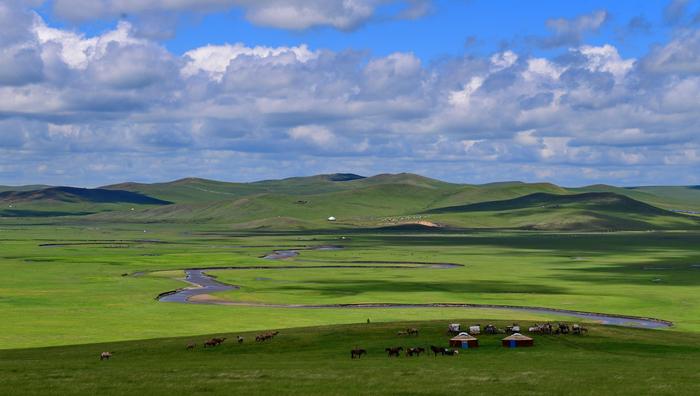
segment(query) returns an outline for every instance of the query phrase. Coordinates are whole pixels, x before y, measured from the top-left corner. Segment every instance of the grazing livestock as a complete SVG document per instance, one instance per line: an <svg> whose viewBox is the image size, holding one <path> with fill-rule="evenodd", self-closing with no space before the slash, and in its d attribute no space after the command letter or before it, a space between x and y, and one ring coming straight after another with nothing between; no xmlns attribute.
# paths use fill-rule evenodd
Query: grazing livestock
<svg viewBox="0 0 700 396"><path fill-rule="evenodd" d="M542 325L536 324L533 326L528 328L528 331L532 333L547 334L552 334L553 332L553 327L550 322Z"/></svg>
<svg viewBox="0 0 700 396"><path fill-rule="evenodd" d="M188 345L187 343L186 350L193 350L196 346L196 344L194 343L189 343Z"/></svg>
<svg viewBox="0 0 700 396"><path fill-rule="evenodd" d="M513 325L511 326L507 326L506 329L506 333L510 334L519 333L520 331L520 327L517 323L513 323Z"/></svg>
<svg viewBox="0 0 700 396"><path fill-rule="evenodd" d="M275 336L279 334L278 330L273 332L270 332L257 335L256 338L256 342L262 342L273 339Z"/></svg>
<svg viewBox="0 0 700 396"><path fill-rule="evenodd" d="M444 355L445 353L445 348L441 347L436 347L438 346L431 345L430 347L431 351L435 354L433 355L436 356L439 354Z"/></svg>
<svg viewBox="0 0 700 396"><path fill-rule="evenodd" d="M558 326L558 333L562 334L566 334L570 333L570 328L568 324L564 323L559 323Z"/></svg>
<svg viewBox="0 0 700 396"><path fill-rule="evenodd" d="M578 324L574 324L572 327L572 334L577 335L582 335L583 333L587 333L588 329Z"/></svg>
<svg viewBox="0 0 700 396"><path fill-rule="evenodd" d="M241 336L237 336L237 342L240 344L244 342L244 337Z"/></svg>
<svg viewBox="0 0 700 396"><path fill-rule="evenodd" d="M102 352L100 356L100 360L108 360L112 357L112 353L110 352Z"/></svg>
<svg viewBox="0 0 700 396"><path fill-rule="evenodd" d="M496 334L498 333L498 329L492 324L489 324L485 326L484 331L487 334Z"/></svg>
<svg viewBox="0 0 700 396"><path fill-rule="evenodd" d="M351 350L351 359L353 359L356 357L359 359L363 355L367 353L366 349L356 348Z"/></svg>
<svg viewBox="0 0 700 396"><path fill-rule="evenodd" d="M397 334L399 336L404 336L410 334L406 331L398 331Z"/></svg>
<svg viewBox="0 0 700 396"><path fill-rule="evenodd" d="M459 354L459 350L453 349L446 349L448 348L444 349L444 354L442 355L451 356L455 356Z"/></svg>
<svg viewBox="0 0 700 396"><path fill-rule="evenodd" d="M408 348L406 351L406 356L411 357L409 356L417 355L415 356L420 356L420 354L425 352L425 349L421 347L416 347L414 348Z"/></svg>
<svg viewBox="0 0 700 396"><path fill-rule="evenodd" d="M400 352L403 351L403 347L399 347L393 347L385 348L386 353L387 351L388 357L392 357L393 356L398 357L400 356Z"/></svg>

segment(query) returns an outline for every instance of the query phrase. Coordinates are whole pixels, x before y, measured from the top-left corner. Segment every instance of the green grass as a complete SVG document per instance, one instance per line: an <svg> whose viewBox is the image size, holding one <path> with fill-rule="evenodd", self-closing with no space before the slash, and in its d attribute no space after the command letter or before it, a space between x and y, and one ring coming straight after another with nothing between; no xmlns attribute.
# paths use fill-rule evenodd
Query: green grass
<svg viewBox="0 0 700 396"><path fill-rule="evenodd" d="M606 230L699 229L700 221L697 217L669 212L660 209L697 210L700 200L700 190L694 187L646 187L624 188L600 185L577 188L566 188L547 183L529 183L513 182L472 185L453 184L416 175L403 173L378 175L366 178L347 174L323 175L246 183L232 183L192 178L153 184L123 183L95 190L60 187L32 191L30 186L18 187L18 191L0 191L0 217L48 218L73 216L97 223L130 222L135 224L159 222L189 224L230 224L237 229L304 230L381 227L429 221L453 228L529 229L585 231ZM538 205L527 200L533 197L547 197ZM333 224L325 220L333 215L339 220Z"/></svg>
<svg viewBox="0 0 700 396"><path fill-rule="evenodd" d="M258 258L271 250L342 242L348 248L340 251L304 251L296 263L309 266L348 261L426 261L462 263L464 268L393 270L388 269L216 271L221 280L243 285L242 290L223 293L222 297L247 301L319 303L352 302L455 302L537 306L656 317L673 321L678 330L700 332L700 296L697 292L700 275L699 233L687 232L571 234L521 233L377 233L347 232L309 235L304 233L270 233L244 234L210 226L190 227L157 224L105 226L0 226L0 269L8 276L0 277L0 348L11 348L151 338L267 328L352 323L366 320L368 310L320 309L280 309L159 303L153 299L158 293L187 285L169 277L181 273L121 276L138 271L168 271L200 266L285 265ZM375 321L464 317L484 317L481 310L449 309L380 309L370 311ZM515 315L522 318L541 319L547 315L492 311L488 316L506 319ZM80 244L44 247L39 244L64 242Z"/></svg>
<svg viewBox="0 0 700 396"><path fill-rule="evenodd" d="M576 394L584 395L615 394L694 395L700 393L700 335L666 331L656 331L590 326L589 336L535 336L535 347L515 350L500 347L500 336L480 336L480 348L466 351L455 357L387 358L383 351L388 346L447 346L446 321L422 322L410 321L402 323L378 323L291 329L283 329L273 341L263 344L252 343L255 333L225 333L229 340L217 348L186 351L184 347L189 341L200 342L209 336L146 340L116 343L0 351L0 395L163 394L296 394L300 395L411 394ZM416 325L421 331L420 337L397 337L395 331ZM349 359L349 350L356 346L368 349L368 355L359 360ZM112 361L98 361L101 351L114 351ZM238 334L243 334L247 341L241 345L230 341ZM462 324L492 321L461 319ZM500 320L499 327L508 323Z"/></svg>

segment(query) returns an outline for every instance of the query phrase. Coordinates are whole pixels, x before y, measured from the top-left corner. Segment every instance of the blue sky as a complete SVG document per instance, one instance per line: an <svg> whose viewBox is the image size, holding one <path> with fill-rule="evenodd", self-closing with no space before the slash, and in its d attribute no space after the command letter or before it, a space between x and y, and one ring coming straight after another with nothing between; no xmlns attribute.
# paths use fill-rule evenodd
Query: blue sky
<svg viewBox="0 0 700 396"><path fill-rule="evenodd" d="M0 0L0 184L48 183L93 186L129 180L151 182L194 176L241 181L335 172L369 174L406 171L458 182L481 183L502 180L549 181L569 186L602 183L622 185L655 184L700 184L700 1L562 1L409 0L157 0L146 2L127 0Z"/></svg>

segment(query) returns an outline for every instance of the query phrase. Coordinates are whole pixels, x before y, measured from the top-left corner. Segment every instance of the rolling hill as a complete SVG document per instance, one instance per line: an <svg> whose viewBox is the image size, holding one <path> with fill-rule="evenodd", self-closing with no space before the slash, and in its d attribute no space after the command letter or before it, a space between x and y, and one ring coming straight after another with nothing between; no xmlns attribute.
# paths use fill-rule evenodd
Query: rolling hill
<svg viewBox="0 0 700 396"><path fill-rule="evenodd" d="M536 193L511 199L437 208L425 212L438 220L450 220L455 224L494 228L513 228L547 230L646 230L676 228L697 228L700 224L700 220L662 209L631 198L627 196L609 192L586 193L561 195L546 193Z"/></svg>
<svg viewBox="0 0 700 396"><path fill-rule="evenodd" d="M125 183L93 189L57 187L0 192L0 217L19 217L80 215L85 221L210 223L227 224L236 229L290 229L361 228L409 229L414 225L429 222L452 228L493 228L559 230L633 230L698 228L700 217L671 212L667 209L692 211L700 205L700 190L696 187L645 187L625 188L603 185L597 185L579 188L567 188L548 183L503 182L480 185L454 184L408 173L380 175L365 177L349 173L342 173L244 183L233 183L194 178L151 184ZM337 218L337 222L327 222L329 215Z"/></svg>
<svg viewBox="0 0 700 396"><path fill-rule="evenodd" d="M44 217L78 215L84 215L102 211L119 210L129 210L135 206L167 205L172 203L129 191L64 187L50 187L33 190L8 191L0 192L0 216L9 217Z"/></svg>

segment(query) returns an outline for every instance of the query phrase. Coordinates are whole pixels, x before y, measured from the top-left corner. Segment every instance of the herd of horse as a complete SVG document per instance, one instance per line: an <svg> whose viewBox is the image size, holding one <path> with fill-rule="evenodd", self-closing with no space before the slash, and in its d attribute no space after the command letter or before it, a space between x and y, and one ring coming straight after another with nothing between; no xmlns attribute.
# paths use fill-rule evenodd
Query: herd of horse
<svg viewBox="0 0 700 396"><path fill-rule="evenodd" d="M447 348L431 345L430 349L434 356L442 355L443 356L454 356L459 354L459 350L455 349ZM406 357L419 356L423 353L426 353L426 349L422 347L407 347L404 354ZM400 357L402 352L404 352L404 348L400 346L396 347L388 347L384 349L388 357ZM357 348L357 347L351 350L351 359L360 358L368 353L365 349Z"/></svg>
<svg viewBox="0 0 700 396"><path fill-rule="evenodd" d="M572 334L579 335L587 333L588 329L578 324L569 325L565 323L558 323L556 326L548 322L543 324L536 324L527 328L528 332L538 334L552 335L565 334ZM402 346L385 348L388 357L398 357L404 352L405 357L419 356L427 350L422 347L409 347L404 350ZM492 324L486 325L482 331L486 334L511 334L520 332L520 326L516 323L501 330ZM454 356L460 354L458 349L447 348L431 345L429 350L436 356ZM207 340L202 343L203 348L211 348L216 347L224 343L227 337L214 337ZM259 334L255 338L255 342L264 342L272 339L278 335L279 331L273 331ZM408 328L395 333L399 336L419 336L419 328ZM367 354L367 350L357 347L351 350L351 359L359 358ZM469 326L469 333L473 335L481 333L481 325ZM109 360L112 356L112 352L102 352L100 356L100 360ZM190 343L186 345L186 350L192 350L196 348L197 343ZM240 345L244 342L244 338L240 335L235 338ZM452 326L448 330L449 333L456 331Z"/></svg>
<svg viewBox="0 0 700 396"><path fill-rule="evenodd" d="M272 331L274 332L269 332L260 334L256 336L255 340L257 341L255 342L264 342L272 339L280 333L277 331Z"/></svg>

